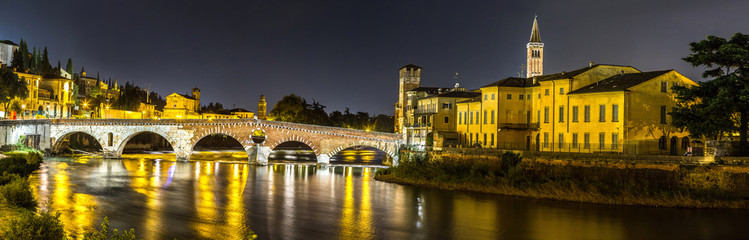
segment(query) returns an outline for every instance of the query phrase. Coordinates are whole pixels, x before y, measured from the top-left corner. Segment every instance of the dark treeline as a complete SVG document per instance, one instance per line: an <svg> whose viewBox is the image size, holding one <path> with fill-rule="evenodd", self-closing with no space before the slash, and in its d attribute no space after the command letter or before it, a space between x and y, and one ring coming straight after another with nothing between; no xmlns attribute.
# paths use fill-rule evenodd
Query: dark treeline
<svg viewBox="0 0 749 240"><path fill-rule="evenodd" d="M369 113L363 112L352 113L347 107L344 112L334 111L329 114L324 111L326 107L318 102L313 100L311 104L305 99L292 93L277 102L269 114L270 120L299 123L329 126L386 132L394 132L394 122L393 117L382 114L370 117Z"/></svg>
<svg viewBox="0 0 749 240"><path fill-rule="evenodd" d="M11 63L11 68L15 68L16 71L23 72L27 71L33 73L46 76L52 75L53 76L59 76L61 67L59 60L57 66L58 67L52 67L49 60L47 47L37 49L35 46L32 51L30 51L26 42L22 38L19 45L19 47L14 51Z"/></svg>

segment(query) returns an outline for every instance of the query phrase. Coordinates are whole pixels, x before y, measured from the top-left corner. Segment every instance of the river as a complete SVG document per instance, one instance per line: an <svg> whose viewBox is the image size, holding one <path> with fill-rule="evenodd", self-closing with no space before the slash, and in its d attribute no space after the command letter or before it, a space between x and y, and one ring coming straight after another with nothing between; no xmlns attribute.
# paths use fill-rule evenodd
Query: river
<svg viewBox="0 0 749 240"><path fill-rule="evenodd" d="M749 229L745 225L749 210L675 209L587 204L418 188L376 181L373 177L377 166L336 165L320 169L308 163L272 163L267 166L250 166L234 153L206 152L188 162L174 161L173 155L155 154L126 155L124 159L113 160L78 157L47 158L39 171L32 176L32 184L41 205L60 212L67 232L76 234L96 228L106 215L112 228L125 229L134 228L140 239L239 239L251 229L262 239L744 239L749 237ZM355 153L368 159L371 152Z"/></svg>

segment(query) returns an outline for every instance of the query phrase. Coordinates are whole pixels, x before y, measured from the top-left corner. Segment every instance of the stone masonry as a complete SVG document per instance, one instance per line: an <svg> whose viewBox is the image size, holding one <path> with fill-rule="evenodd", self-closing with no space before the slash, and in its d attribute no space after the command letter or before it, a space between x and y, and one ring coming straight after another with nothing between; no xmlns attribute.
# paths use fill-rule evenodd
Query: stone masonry
<svg viewBox="0 0 749 240"><path fill-rule="evenodd" d="M398 161L397 149L402 143L401 135L313 125L268 121L256 119L186 120L96 119L47 119L43 120L10 120L0 121L0 145L16 144L20 136L37 136L40 140L37 148L57 153L61 140L78 131L93 136L102 146L105 157L117 158L121 156L126 143L139 133L150 132L163 136L171 145L178 160L189 160L196 143L203 138L212 134L222 134L233 138L240 142L249 156L251 148L262 146L272 149L282 143L292 141L302 142L312 148L320 164L328 164L331 157L344 149L355 146L367 146L379 149L391 156L395 165ZM251 133L258 129L264 131L266 135L265 143L255 144L251 138Z"/></svg>

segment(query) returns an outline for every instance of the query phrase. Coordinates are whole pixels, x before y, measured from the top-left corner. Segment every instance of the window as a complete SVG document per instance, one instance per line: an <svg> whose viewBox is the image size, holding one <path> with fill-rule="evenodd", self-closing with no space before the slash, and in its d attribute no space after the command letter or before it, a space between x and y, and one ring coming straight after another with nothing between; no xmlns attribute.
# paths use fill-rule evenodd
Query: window
<svg viewBox="0 0 749 240"><path fill-rule="evenodd" d="M549 94L549 89L545 89L545 94L543 95L548 96Z"/></svg>
<svg viewBox="0 0 749 240"><path fill-rule="evenodd" d="M494 124L495 122L495 110L492 110L491 113L491 124Z"/></svg>
<svg viewBox="0 0 749 240"><path fill-rule="evenodd" d="M667 82L663 81L665 82L661 82L661 92L668 92L668 82Z"/></svg>
<svg viewBox="0 0 749 240"><path fill-rule="evenodd" d="M590 106L586 105L585 107L584 105L584 122L590 122Z"/></svg>
<svg viewBox="0 0 749 240"><path fill-rule="evenodd" d="M459 123L457 124L462 124L463 122L463 113L460 113L458 114L459 118Z"/></svg>
<svg viewBox="0 0 749 240"><path fill-rule="evenodd" d="M484 100L487 100L488 94L486 95L484 95Z"/></svg>
<svg viewBox="0 0 749 240"><path fill-rule="evenodd" d="M572 120L570 121L574 122L578 122L578 106L573 106L572 109Z"/></svg>
<svg viewBox="0 0 749 240"><path fill-rule="evenodd" d="M659 150L665 150L666 148L667 140L665 136L661 136L659 139L659 142L658 147L659 145Z"/></svg>
<svg viewBox="0 0 749 240"><path fill-rule="evenodd" d="M491 141L490 145L493 146L494 146L494 134L493 133L490 135L491 137L490 143Z"/></svg>
<svg viewBox="0 0 749 240"><path fill-rule="evenodd" d="M537 98L540 99L541 98L541 94L539 93Z"/></svg>
<svg viewBox="0 0 749 240"><path fill-rule="evenodd" d="M524 100L524 95L523 94L519 94L519 100Z"/></svg>
<svg viewBox="0 0 749 240"><path fill-rule="evenodd" d="M464 121L463 119L464 124L466 124L467 126L468 122L468 112L464 112Z"/></svg>
<svg viewBox="0 0 749 240"><path fill-rule="evenodd" d="M530 100L531 98L531 94L527 94L527 99ZM540 98L540 93L539 96Z"/></svg>
<svg viewBox="0 0 749 240"><path fill-rule="evenodd" d="M574 148L578 148L578 135L577 133L573 133L572 136L572 146L570 147Z"/></svg>
<svg viewBox="0 0 749 240"><path fill-rule="evenodd" d="M605 122L605 105L599 105L599 122Z"/></svg>
<svg viewBox="0 0 749 240"><path fill-rule="evenodd" d="M612 133L612 141L611 139L612 145L612 150L618 149L617 144L618 146L618 133Z"/></svg>
<svg viewBox="0 0 749 240"><path fill-rule="evenodd" d="M559 106L559 122L564 122L564 106Z"/></svg>
<svg viewBox="0 0 749 240"><path fill-rule="evenodd" d="M544 141L543 146L544 148L548 148L549 146L549 134L548 132L544 132Z"/></svg>
<svg viewBox="0 0 749 240"><path fill-rule="evenodd" d="M473 124L474 122L474 113L472 112L470 112L470 124Z"/></svg>
<svg viewBox="0 0 749 240"><path fill-rule="evenodd" d="M449 118L450 117L446 116L444 118L444 123L447 123L445 124L449 123Z"/></svg>
<svg viewBox="0 0 749 240"><path fill-rule="evenodd" d="M487 135L485 132L483 135L483 145L486 146L487 142Z"/></svg>
<svg viewBox="0 0 749 240"><path fill-rule="evenodd" d="M487 124L487 112L488 111L484 110L483 115L483 124Z"/></svg>
<svg viewBox="0 0 749 240"><path fill-rule="evenodd" d="M449 103L443 103L442 108L443 109L451 109L451 104Z"/></svg>
<svg viewBox="0 0 749 240"><path fill-rule="evenodd" d="M495 100L495 95L496 94L492 93L491 98L493 100Z"/></svg>
<svg viewBox="0 0 749 240"><path fill-rule="evenodd" d="M682 149L686 150L687 149L688 149L690 142L689 143L689 138L687 137L683 137L682 140Z"/></svg>
<svg viewBox="0 0 749 240"><path fill-rule="evenodd" d="M564 88L559 88L559 94L562 95L564 94Z"/></svg>
<svg viewBox="0 0 749 240"><path fill-rule="evenodd" d="M472 146L473 142L473 134L470 134L469 137L469 144L471 144Z"/></svg>
<svg viewBox="0 0 749 240"><path fill-rule="evenodd" d="M544 123L549 123L549 107L545 107L544 110Z"/></svg>
<svg viewBox="0 0 749 240"><path fill-rule="evenodd" d="M559 133L558 144L558 148L560 148L560 149L564 147L564 135L563 133Z"/></svg>
<svg viewBox="0 0 749 240"><path fill-rule="evenodd" d="M612 122L617 122L619 121L618 116L618 104L613 104L612 107Z"/></svg>
<svg viewBox="0 0 749 240"><path fill-rule="evenodd" d="M599 132L599 149L605 149L605 133L601 132L600 134Z"/></svg>
<svg viewBox="0 0 749 240"><path fill-rule="evenodd" d="M510 100L512 99L512 94L507 94L507 99Z"/></svg>
<svg viewBox="0 0 749 240"><path fill-rule="evenodd" d="M584 133L584 149L590 149L590 133Z"/></svg>
<svg viewBox="0 0 749 240"><path fill-rule="evenodd" d="M661 124L666 124L667 122L666 116L667 116L666 110L666 106L661 106L660 119L661 117Z"/></svg>
<svg viewBox="0 0 749 240"><path fill-rule="evenodd" d="M537 121L535 122L539 123L542 121L540 119L541 113L539 109L537 112Z"/></svg>
<svg viewBox="0 0 749 240"><path fill-rule="evenodd" d="M476 116L477 120L476 118L476 124L479 124L480 122L480 115L479 111L475 111ZM477 138L478 140L478 137Z"/></svg>

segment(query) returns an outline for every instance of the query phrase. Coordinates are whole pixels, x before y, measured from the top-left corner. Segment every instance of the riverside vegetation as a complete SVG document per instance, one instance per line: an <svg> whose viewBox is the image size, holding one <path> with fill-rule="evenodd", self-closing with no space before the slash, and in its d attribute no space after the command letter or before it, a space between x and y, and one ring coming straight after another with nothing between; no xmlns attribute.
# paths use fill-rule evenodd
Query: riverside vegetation
<svg viewBox="0 0 749 240"><path fill-rule="evenodd" d="M63 224L59 219L61 213L53 212L48 209L38 210L38 203L33 194L28 178L32 173L40 168L43 158L42 152L20 145L15 146L20 150L4 153L7 157L0 159L0 239L22 239L27 240L40 239L75 239L80 237L66 235ZM106 216L102 221L100 230L84 233L82 237L86 240L125 240L136 239L134 229L120 232L116 229L110 230L108 220ZM256 239L257 235L250 229L243 239Z"/></svg>
<svg viewBox="0 0 749 240"><path fill-rule="evenodd" d="M0 238L5 239L67 239L63 226L59 218L60 214L49 210L38 210L38 203L34 197L28 178L32 172L40 168L43 158L40 151L19 146L20 151L5 152L6 157L0 160ZM83 238L92 240L105 239L135 239L134 229L120 233L115 229L110 233L107 217L102 224L101 230L84 234Z"/></svg>
<svg viewBox="0 0 749 240"><path fill-rule="evenodd" d="M593 203L671 207L715 208L749 208L749 168L714 165L694 166L677 165L667 166L639 166L635 164L604 165L588 166L532 159L522 159L521 155L507 151L500 155L498 160L474 159L457 159L449 157L433 158L428 154L401 151L401 163L395 167L377 170L375 180L442 189L470 191L516 196Z"/></svg>

